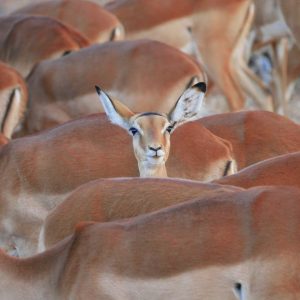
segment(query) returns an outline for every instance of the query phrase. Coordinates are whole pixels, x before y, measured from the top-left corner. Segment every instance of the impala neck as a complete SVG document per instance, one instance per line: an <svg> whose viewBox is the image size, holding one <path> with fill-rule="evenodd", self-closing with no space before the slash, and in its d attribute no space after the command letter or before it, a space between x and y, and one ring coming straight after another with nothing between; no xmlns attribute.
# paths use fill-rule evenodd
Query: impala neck
<svg viewBox="0 0 300 300"><path fill-rule="evenodd" d="M168 177L165 165L165 163L160 164L156 164L142 163L139 162L138 164L140 175L140 177Z"/></svg>

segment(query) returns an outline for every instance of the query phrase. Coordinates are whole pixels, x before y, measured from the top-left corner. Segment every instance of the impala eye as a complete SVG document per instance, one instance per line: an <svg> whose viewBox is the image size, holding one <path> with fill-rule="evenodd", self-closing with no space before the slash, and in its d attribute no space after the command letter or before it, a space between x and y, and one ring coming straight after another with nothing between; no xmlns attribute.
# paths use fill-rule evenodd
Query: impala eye
<svg viewBox="0 0 300 300"><path fill-rule="evenodd" d="M129 130L133 136L137 133L138 133L138 130L136 128L132 127L129 129Z"/></svg>
<svg viewBox="0 0 300 300"><path fill-rule="evenodd" d="M175 126L171 125L167 127L166 130L168 133L171 133L174 127Z"/></svg>

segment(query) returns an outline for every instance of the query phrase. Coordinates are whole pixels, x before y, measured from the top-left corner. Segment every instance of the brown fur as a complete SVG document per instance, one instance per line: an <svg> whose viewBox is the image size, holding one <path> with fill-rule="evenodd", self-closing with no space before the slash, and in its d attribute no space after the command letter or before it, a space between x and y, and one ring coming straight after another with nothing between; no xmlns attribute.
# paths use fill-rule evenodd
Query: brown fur
<svg viewBox="0 0 300 300"><path fill-rule="evenodd" d="M4 16L0 18L0 59L14 67L19 71L22 76L26 77L37 63L42 60L60 57L67 51L74 51L89 45L89 41L74 29L54 19L40 16L31 16L13 15L11 16Z"/></svg>
<svg viewBox="0 0 300 300"><path fill-rule="evenodd" d="M169 44L180 49L183 49L194 42L194 49L186 51L198 57L200 52L200 60L208 74L221 90L227 98L230 108L234 110L240 110L244 105L244 96L235 69L240 67L233 59L237 48L243 45L249 29L248 30L250 20L249 11L250 0L200 0L196 1L192 0L164 0L163 3L159 0L127 0L125 1L115 1L105 6L110 12L115 14L125 27L126 38L130 39L143 38L152 38Z"/></svg>
<svg viewBox="0 0 300 300"><path fill-rule="evenodd" d="M79 222L83 221L106 222L119 219L132 217L149 212L197 197L204 198L208 196L216 195L232 191L239 191L235 188L202 183L195 181L191 181L179 179L137 178L118 178L114 179L101 179L90 182L79 187L49 214L43 226L43 235L40 241L46 248L48 248L72 233L75 227Z"/></svg>
<svg viewBox="0 0 300 300"><path fill-rule="evenodd" d="M272 157L293 152L300 151L300 126L287 118L271 112L261 111L243 111L245 112L228 113L220 114L203 118L198 121L214 134L228 141L232 144L234 156L239 170L247 166Z"/></svg>
<svg viewBox="0 0 300 300"><path fill-rule="evenodd" d="M7 144L9 141L7 137L6 137L2 134L0 134L0 146Z"/></svg>
<svg viewBox="0 0 300 300"><path fill-rule="evenodd" d="M296 153L291 153L272 158L255 164L249 167L244 169L233 175L215 181L215 183L232 185L241 187L246 188L263 185L286 185L300 187L300 152L294 152Z"/></svg>
<svg viewBox="0 0 300 300"><path fill-rule="evenodd" d="M204 76L203 72L191 58L178 50L158 42L147 40L114 42L97 45L87 48L54 61L41 62L28 79L28 83L31 93L31 105L27 120L27 132L32 133L87 114L103 111L103 109L93 87L97 84L111 96L123 102L135 112L151 111L160 112L168 112L193 78L202 81Z"/></svg>
<svg viewBox="0 0 300 300"><path fill-rule="evenodd" d="M104 299L153 299L191 299L230 300L239 299L238 292L251 299L279 300L284 299L296 299L299 295L299 251L300 193L299 189L280 187L259 187L248 190L232 193L226 193L200 200L196 199L146 215L120 222L81 225L74 235L48 251L29 259L21 260L12 259L1 252L0 259L0 298L5 299L21 300ZM12 281L15 288L9 288Z"/></svg>
<svg viewBox="0 0 300 300"><path fill-rule="evenodd" d="M117 40L122 39L124 35L124 31L123 27L116 17L97 4L89 1L75 0L53 0L51 1L44 1L40 3L32 4L24 7L14 12L16 14L41 15L55 18L75 28L83 35L88 38L91 43L100 43L112 40Z"/></svg>
<svg viewBox="0 0 300 300"><path fill-rule="evenodd" d="M12 136L14 130L22 123L27 106L28 98L28 91L27 86L24 80L20 74L13 68L6 64L0 62L0 117L0 121L1 131L6 137L2 135L0 144L6 143ZM20 92L20 97L21 95L20 103L17 103L17 106L12 104L13 98L13 94L17 88Z"/></svg>
<svg viewBox="0 0 300 300"><path fill-rule="evenodd" d="M111 177L130 177L139 175L136 159L133 154L130 136L123 130L109 123L103 115L95 115L69 122L51 130L32 136L16 139L1 149L0 154L0 174L6 174L0 177L0 183L2 187L0 191L0 231L8 235L8 239L14 236L26 236L31 235L36 237L38 229L49 210L59 203L75 188L82 184L95 179ZM169 177L179 177L203 180L212 180L222 176L229 160L232 160L230 144L212 134L197 122L190 122L177 128L171 139L172 146L166 166ZM8 217L14 226L9 230L1 223ZM27 243L24 247L30 248L30 237Z"/></svg>

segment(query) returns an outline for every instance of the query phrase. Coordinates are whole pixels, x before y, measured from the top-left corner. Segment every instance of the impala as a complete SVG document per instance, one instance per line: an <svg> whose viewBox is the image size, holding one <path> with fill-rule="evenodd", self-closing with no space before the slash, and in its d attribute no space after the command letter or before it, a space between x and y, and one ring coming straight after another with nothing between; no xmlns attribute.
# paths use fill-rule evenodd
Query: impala
<svg viewBox="0 0 300 300"><path fill-rule="evenodd" d="M6 143L10 139L11 139L14 132L21 124L23 120L25 111L27 106L28 98L28 93L27 86L24 80L20 74L14 69L8 65L0 62L0 105L0 115L1 137L0 145Z"/></svg>
<svg viewBox="0 0 300 300"><path fill-rule="evenodd" d="M171 196L173 205L178 199L183 200L199 196L207 196L205 189L208 189L209 193L214 192L224 192L220 186L206 185L190 181L147 179L122 179L106 180L96 180L81 186L72 193L48 215L42 228L39 244L41 249L48 248L72 233L76 225L81 221L95 221L100 222L129 217L139 214L155 210L162 206L167 206L172 205L167 195ZM228 185L230 189L233 186L247 188L264 185L283 185L294 186L300 188L300 152L297 152L275 157L255 164L242 170L235 174L218 179L213 181L213 183ZM154 196L160 193L160 200L156 201ZM159 191L163 191L164 197ZM142 199L137 195L143 195Z"/></svg>
<svg viewBox="0 0 300 300"><path fill-rule="evenodd" d="M202 113L201 107L206 89L206 83L200 82L188 89L183 93L168 114L163 114L155 112L138 113L138 114L133 113L127 106L116 100L112 100L106 93L96 86L96 90L106 113L111 122L119 126L133 135L133 147L135 156L137 160L140 174L141 177L149 177L153 176L160 177L166 177L167 175L165 164L168 158L170 149L170 134L179 126L188 122L196 120L200 118ZM229 173L233 172L235 167L229 165Z"/></svg>
<svg viewBox="0 0 300 300"><path fill-rule="evenodd" d="M261 92L256 95L257 101L263 105L262 101L263 97L259 98L259 94L271 95L273 100L272 104L274 112L282 109L285 114L289 111L287 106L297 79L300 73L299 70L300 63L299 58L299 47L300 33L298 25L299 2L295 1L270 0L264 1L254 0L256 8L256 13L252 31L249 38L247 48L248 56L252 53L264 54L267 59L263 60L268 63L271 68L268 80L265 80L264 75L255 77L254 80L258 83L257 90ZM258 72L263 73L263 67L265 63L262 66L258 60L254 59L254 65Z"/></svg>
<svg viewBox="0 0 300 300"><path fill-rule="evenodd" d="M51 1L45 1L28 5L14 12L14 14L41 15L55 18L73 27L86 37L93 43L100 43L112 40L119 40L123 38L124 34L124 28L114 15L110 13L97 4L89 1L77 0L53 0Z"/></svg>
<svg viewBox="0 0 300 300"><path fill-rule="evenodd" d="M226 97L230 108L237 111L244 107L245 92L249 94L256 90L256 85L249 74L247 63L244 58L244 52L247 36L250 31L252 21L254 17L254 8L251 4L252 0L200 0L196 1L180 0L164 0L162 4L161 0L142 0L138 1L132 0L115 0L104 7L117 16L120 21L124 25L127 39L150 38L165 42L196 57L215 84L219 87Z"/></svg>
<svg viewBox="0 0 300 300"><path fill-rule="evenodd" d="M299 2L294 0L290 1L284 1L280 0L280 7L281 11L284 21L288 27L288 32L289 42L293 42L293 46L285 44L284 53L281 58L280 56L280 61L282 66L283 80L285 80L283 87L283 106L286 111L290 99L296 85L296 82L300 75L300 33L299 22L297 16L300 10ZM290 114L293 111L289 111Z"/></svg>
<svg viewBox="0 0 300 300"><path fill-rule="evenodd" d="M82 184L98 178L117 177L131 177L139 175L136 160L133 153L129 135L123 129L111 124L101 113L69 122L55 128L36 135L15 139L8 144L3 146L0 151L0 184L0 233L1 245L7 245L15 250L24 249L24 255L32 250L30 241L37 238L41 224L50 210L63 201L73 189ZM172 136L172 146L166 168L170 177L181 177L209 181L234 172L235 163L231 156L231 145L226 141L215 136L201 125L194 122L189 122L177 128Z"/></svg>
<svg viewBox="0 0 300 300"><path fill-rule="evenodd" d="M31 105L28 112L26 132L32 133L87 114L103 111L93 87L98 84L113 97L119 99L136 112L153 111L162 113L170 110L182 92L194 83L204 80L205 76L195 61L178 50L159 42L147 40L111 42L100 45L95 45L56 60L46 61L39 64L31 74L27 81L29 86Z"/></svg>
<svg viewBox="0 0 300 300"><path fill-rule="evenodd" d="M0 59L14 67L23 77L26 77L37 63L42 60L57 58L67 54L70 52L89 45L89 41L77 31L69 26L63 24L57 20L51 18L39 16L28 16L16 15L14 16L6 16L0 17Z"/></svg>
<svg viewBox="0 0 300 300"><path fill-rule="evenodd" d="M295 186L300 188L300 152L295 152L271 158L255 164L244 169L233 175L223 179L217 180L214 182L221 184L225 184L237 186L245 188L262 185L282 185Z"/></svg>
<svg viewBox="0 0 300 300"><path fill-rule="evenodd" d="M132 217L153 211L185 201L195 198L204 198L208 196L219 195L229 192L239 191L239 189L235 187L201 183L196 181L180 179L154 178L116 178L112 179L100 179L89 182L77 188L60 204L51 211L44 222L40 233L39 242L39 252L52 246L72 233L78 223L83 221L104 222ZM37 241L31 240L32 245L37 245Z"/></svg>
<svg viewBox="0 0 300 300"><path fill-rule="evenodd" d="M298 277L299 271L300 227L300 190L289 187L259 187L243 191L230 192L201 199L192 200L139 217L116 222L79 224L74 234L47 251L36 256L26 259L15 259L0 252L0 299L16 300L109 299L113 300L122 299L138 300L143 299L191 299L230 300L253 299L276 300L299 298L300 288Z"/></svg>
<svg viewBox="0 0 300 300"><path fill-rule="evenodd" d="M289 28L290 32L293 36L298 47L299 49L300 45L300 38L299 23L297 18L299 11L300 7L299 2L295 0L291 0L287 1L279 0L280 6L281 11L285 21Z"/></svg>
<svg viewBox="0 0 300 300"><path fill-rule="evenodd" d="M236 161L238 170L250 165L269 158L276 156L293 152L300 151L300 126L286 117L271 112L263 111L246 111L239 112L219 114L202 118L198 122L204 126L214 134L232 143L233 155Z"/></svg>

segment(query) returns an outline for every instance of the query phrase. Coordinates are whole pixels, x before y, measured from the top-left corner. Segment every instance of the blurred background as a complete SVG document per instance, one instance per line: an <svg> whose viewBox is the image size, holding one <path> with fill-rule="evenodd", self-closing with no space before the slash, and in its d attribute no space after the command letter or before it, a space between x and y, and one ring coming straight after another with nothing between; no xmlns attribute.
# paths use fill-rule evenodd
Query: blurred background
<svg viewBox="0 0 300 300"><path fill-rule="evenodd" d="M223 43L218 36L213 42L211 37L199 28L204 25L197 21L193 24L189 24L190 21L182 17L179 22L187 23L186 30L193 39L197 40L197 50L190 55L198 61L203 71L207 74L208 91L205 104L206 108L206 114L211 114L250 109L261 109L273 111L286 116L295 121L300 123L300 87L298 80L300 73L300 55L299 44L300 28L298 17L300 10L300 1L296 0L287 1L281 0L243 0L242 2L252 3L254 7L252 19L248 16L251 12L238 16L236 20L242 24L240 31L245 31L245 36L239 41L240 45L231 53L233 61L226 71L218 71L218 60L223 64L216 50L220 41L219 51L221 52ZM143 11L139 9L139 14L142 18L132 21L128 15L124 17L125 13L118 9L118 3L131 1L105 0L91 1L98 4L119 18L120 23L124 25L125 31L124 39L145 38L157 38L156 25L145 33L142 25L138 24L143 18L145 12L145 19L152 15L155 19L161 12L160 7L150 5L151 1L140 1L150 6ZM0 0L0 15L4 17L30 4L40 4L47 0ZM208 17L206 32L218 26L219 21L222 26L222 9L217 6L206 12L201 12L201 16ZM170 26L170 32L166 27L164 36L160 36L156 39L163 41L172 46L173 40L176 40L176 33L181 34ZM242 91L243 95L242 104L234 101L234 92L229 91L235 88L229 87L228 80L234 81L236 89ZM231 6L230 1L216 1L224 4L224 19L228 19L226 13L226 5ZM230 35L235 30L230 27L224 35ZM230 68L232 73L227 79L223 77ZM216 11L216 16L209 19L212 10ZM241 81L237 83L237 79L232 80L232 76L238 76ZM205 51L217 55L210 58ZM195 15L199 14L198 9L195 4ZM188 53L187 48L194 45L189 45L183 50ZM136 29L132 26L140 26L142 29ZM165 38L169 32L169 41ZM211 47L210 43L217 45ZM162 24L166 20L161 20Z"/></svg>

